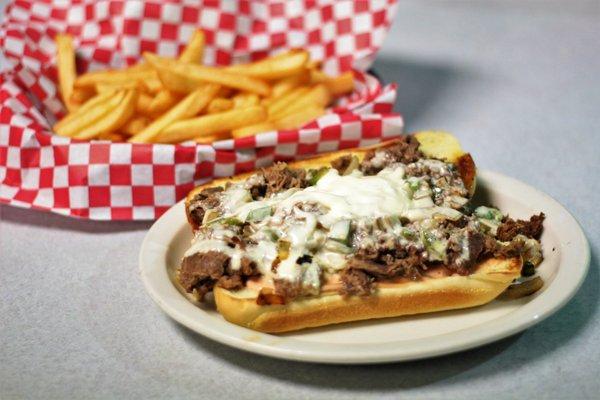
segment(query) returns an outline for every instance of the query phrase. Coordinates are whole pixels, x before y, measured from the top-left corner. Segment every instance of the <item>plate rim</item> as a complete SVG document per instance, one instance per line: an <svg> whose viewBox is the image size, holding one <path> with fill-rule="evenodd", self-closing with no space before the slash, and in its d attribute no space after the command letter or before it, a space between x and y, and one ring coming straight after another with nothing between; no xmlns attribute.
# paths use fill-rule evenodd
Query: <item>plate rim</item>
<svg viewBox="0 0 600 400"><path fill-rule="evenodd" d="M165 256L169 247L154 238L163 237L172 239L182 225L171 222L180 219L185 223L183 200L174 205L154 223L144 238L139 255L139 270L144 287L151 297L164 312L178 322L199 334L226 345L252 353L288 360L334 364L369 364L416 360L454 353L477 347L505 338L522 331L544 320L567 304L580 288L588 273L591 255L588 241L577 219L559 202L545 193L517 179L490 170L478 170L478 184L485 186L496 181L503 181L514 187L531 191L557 209L570 221L576 235L570 239L576 252L571 254L577 261L568 271L561 267L564 261L560 260L557 273L549 287L538 297L502 317L460 330L435 336L401 341L402 345L395 348L390 341L382 351L380 344L366 344L358 347L354 344L321 345L315 342L305 342L292 338L286 338L258 332L232 324L224 320L203 324L204 315L193 317L188 313L197 314L198 308L180 293L169 279L165 257L162 263L156 257ZM555 298L551 298L560 282L568 286ZM533 306L540 302L544 298L548 304L540 311L533 310ZM425 340L428 345L428 349L411 348L410 344L417 344ZM174 298L173 291L178 295Z"/></svg>

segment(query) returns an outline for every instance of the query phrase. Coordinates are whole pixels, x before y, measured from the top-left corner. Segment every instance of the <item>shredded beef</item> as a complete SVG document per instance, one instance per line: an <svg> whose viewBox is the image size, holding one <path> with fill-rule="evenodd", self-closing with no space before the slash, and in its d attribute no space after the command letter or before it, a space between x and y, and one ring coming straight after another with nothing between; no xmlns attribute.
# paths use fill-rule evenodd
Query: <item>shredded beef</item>
<svg viewBox="0 0 600 400"><path fill-rule="evenodd" d="M353 269L344 269L340 275L342 286L340 293L344 295L355 295L364 296L370 294L372 289L372 280L366 273L361 270Z"/></svg>
<svg viewBox="0 0 600 400"><path fill-rule="evenodd" d="M340 174L344 173L349 166L352 161L352 155L344 155L332 161L331 160L331 164L332 168L336 169Z"/></svg>
<svg viewBox="0 0 600 400"><path fill-rule="evenodd" d="M258 274L256 264L248 258L242 258L240 268L236 270L231 268L229 256L219 251L210 251L203 253L197 253L183 259L179 272L179 280L184 289L188 292L192 292L195 289L198 293L201 301L205 294L212 290L215 285L222 287L229 290L237 290L242 288L247 278Z"/></svg>
<svg viewBox="0 0 600 400"><path fill-rule="evenodd" d="M359 249L355 255L349 259L347 266L341 273L343 285L341 292L343 294L360 294L368 290L368 294L371 289L371 285L366 283L363 274L370 280L387 280L402 277L414 280L418 279L421 275L420 269L424 267L424 261L421 255L414 247L407 250L399 248L393 250L373 247L368 248Z"/></svg>
<svg viewBox="0 0 600 400"><path fill-rule="evenodd" d="M519 240L513 241L506 244L501 244L493 237L488 235L484 235L484 239L483 246L482 256L488 257L507 258L511 258L520 256L523 252L524 248L524 242Z"/></svg>
<svg viewBox="0 0 600 400"><path fill-rule="evenodd" d="M422 154L418 149L419 143L414 137L410 136L404 136L396 140L395 143L387 147L372 150L368 151L360 165L360 170L366 175L374 175L389 165L400 162L406 164L415 162L422 158Z"/></svg>
<svg viewBox="0 0 600 400"><path fill-rule="evenodd" d="M284 279L274 279L274 290L275 294L281 296L285 301L293 299L301 293L302 289L300 284Z"/></svg>
<svg viewBox="0 0 600 400"><path fill-rule="evenodd" d="M225 237L224 240L227 244L229 247L233 248L238 247L242 250L246 249L246 244L243 239L239 236L234 236L230 237Z"/></svg>
<svg viewBox="0 0 600 400"><path fill-rule="evenodd" d="M486 244L486 236L480 232L472 231L468 231L466 235L467 245L469 250L468 253L469 257L466 259L459 259L462 251L462 246L449 246L448 253L450 263L446 266L450 271L462 275L468 275L471 271L472 268L484 253L484 251Z"/></svg>
<svg viewBox="0 0 600 400"><path fill-rule="evenodd" d="M304 188L308 186L308 182L306 178L306 171L302 169L289 168L285 163L278 163L268 168L262 169L250 182L251 184L249 188L251 195L254 200L260 199L291 188Z"/></svg>
<svg viewBox="0 0 600 400"><path fill-rule="evenodd" d="M251 276L258 275L259 273L257 266L255 262L245 257L244 256L241 260L241 265L239 270L237 271L233 271L230 273L235 273L235 272L239 273L243 276Z"/></svg>
<svg viewBox="0 0 600 400"><path fill-rule="evenodd" d="M484 235L484 247L483 254L487 256L494 255L498 246L498 244L496 240L492 237L488 235Z"/></svg>
<svg viewBox="0 0 600 400"><path fill-rule="evenodd" d="M494 257L503 258L511 258L520 256L523 252L523 241L512 241L505 245L497 245L493 253Z"/></svg>
<svg viewBox="0 0 600 400"><path fill-rule="evenodd" d="M457 219L458 220L445 219L440 223L440 227L444 229L461 228L462 228L466 227L469 221L468 218L467 219L464 215Z"/></svg>
<svg viewBox="0 0 600 400"><path fill-rule="evenodd" d="M230 276L225 275L220 278L217 282L217 286L223 287L224 289L231 290L238 290L242 288L243 287L243 283L242 278L240 275L236 275Z"/></svg>
<svg viewBox="0 0 600 400"><path fill-rule="evenodd" d="M205 188L193 198L190 204L190 215L195 226L198 227L202 224L206 210L216 208L220 205L220 194L224 189L221 187Z"/></svg>
<svg viewBox="0 0 600 400"><path fill-rule="evenodd" d="M203 253L197 253L184 258L179 273L179 280L181 284L186 291L190 292L199 284L212 287L217 280L222 277L225 272L225 268L229 265L230 257L223 253L216 251L210 251Z"/></svg>
<svg viewBox="0 0 600 400"><path fill-rule="evenodd" d="M516 235L521 234L530 238L539 239L543 228L543 222L545 218L544 212L537 215L533 215L528 221L524 220L514 220L508 217L504 219L502 223L498 228L496 238L501 241L507 242L512 240Z"/></svg>

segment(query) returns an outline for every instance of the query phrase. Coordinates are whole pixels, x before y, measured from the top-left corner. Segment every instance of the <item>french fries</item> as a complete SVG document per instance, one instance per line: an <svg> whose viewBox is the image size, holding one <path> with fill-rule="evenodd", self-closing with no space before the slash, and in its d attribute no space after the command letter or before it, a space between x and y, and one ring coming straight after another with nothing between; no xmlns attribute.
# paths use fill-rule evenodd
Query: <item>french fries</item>
<svg viewBox="0 0 600 400"><path fill-rule="evenodd" d="M141 131L129 139L128 142L139 143L144 143L149 142L163 130L172 124L180 120L189 118L199 113L213 98L219 89L219 85L205 85L187 96L167 112L155 120Z"/></svg>
<svg viewBox="0 0 600 400"><path fill-rule="evenodd" d="M93 88L89 88L81 89L73 88L72 92L70 96L70 100L77 108L90 99L97 93ZM73 110L68 110L71 111Z"/></svg>
<svg viewBox="0 0 600 400"><path fill-rule="evenodd" d="M130 136L136 135L140 132L150 123L150 119L144 116L140 116L135 118L131 119L121 128L120 132L125 135Z"/></svg>
<svg viewBox="0 0 600 400"><path fill-rule="evenodd" d="M220 140L245 137L268 131L296 129L324 114L335 99L354 90L354 78L351 71L337 76L330 76L321 71L321 61L311 59L307 50L294 49L254 62L223 67L211 67L202 64L206 39L201 29L192 34L188 43L177 58L169 58L146 52L140 62L126 68L90 72L77 76L75 65L75 52L72 39L68 34L58 34L55 38L57 52L58 88L68 114L54 125L54 131L59 135L85 140L93 139L137 143L177 143L185 141L207 144Z"/></svg>
<svg viewBox="0 0 600 400"><path fill-rule="evenodd" d="M354 80L353 73L349 71L339 76L335 77L330 77L325 74L321 71L315 70L311 70L311 83L322 83L326 86L332 96L339 96L348 93L352 91L354 87Z"/></svg>
<svg viewBox="0 0 600 400"><path fill-rule="evenodd" d="M284 78L301 73L304 69L309 59L308 51L295 49L254 63L237 65L231 66L226 68L226 72L232 72L251 77L262 79L271 80Z"/></svg>
<svg viewBox="0 0 600 400"><path fill-rule="evenodd" d="M277 129L272 122L263 122L256 124L247 126L232 130L231 134L233 138L240 138L257 134L262 132L266 132Z"/></svg>
<svg viewBox="0 0 600 400"><path fill-rule="evenodd" d="M313 120L319 117L325 113L324 107L312 106L311 107L302 109L295 112L274 120L273 123L277 129L285 130L292 129L300 127Z"/></svg>
<svg viewBox="0 0 600 400"><path fill-rule="evenodd" d="M210 102L207 109L207 114L212 114L227 111L234 107L234 101L226 98L221 97L217 97Z"/></svg>
<svg viewBox="0 0 600 400"><path fill-rule="evenodd" d="M270 95L270 86L264 81L249 76L237 74L225 71L223 68L209 67L163 58L150 53L144 53L144 58L155 67L166 69L172 73L187 81L189 86L198 86L207 83L213 83L239 90L246 91L264 96Z"/></svg>
<svg viewBox="0 0 600 400"><path fill-rule="evenodd" d="M324 107L331 102L331 96L328 90L324 84L317 84L310 89L305 93L300 95L290 103L285 105L279 109L270 112L269 116L273 119L277 119L294 113L300 112L304 109L311 106Z"/></svg>
<svg viewBox="0 0 600 400"><path fill-rule="evenodd" d="M190 41L180 55L179 58L180 61L190 63L196 63L200 64L202 62L205 40L204 34L202 30L196 30L193 35Z"/></svg>
<svg viewBox="0 0 600 400"><path fill-rule="evenodd" d="M148 112L151 114L160 114L169 109L178 102L180 98L176 94L172 92L167 89L163 89L157 93L148 106Z"/></svg>
<svg viewBox="0 0 600 400"><path fill-rule="evenodd" d="M63 119L54 125L55 132L62 136L74 136L87 127L94 124L103 117L113 110L117 106L124 96L125 92L123 91L119 93L109 92L100 94L90 100L75 112L68 115Z"/></svg>
<svg viewBox="0 0 600 400"><path fill-rule="evenodd" d="M126 90L119 93L123 93L120 100L115 107L106 106L107 112L104 117L92 124L87 126L73 137L77 139L84 139L89 140L94 138L101 134L107 134L115 131L125 124L131 117L135 110L135 102L138 94L136 90ZM107 102L112 102L113 98Z"/></svg>
<svg viewBox="0 0 600 400"><path fill-rule="evenodd" d="M236 95L232 97L233 103L233 108L243 108L257 105L261 102L259 96L253 93L241 93Z"/></svg>
<svg viewBox="0 0 600 400"><path fill-rule="evenodd" d="M168 143L174 143L184 141L198 137L209 135L231 130L267 120L267 111L265 107L261 106L254 106L238 109L234 109L226 112L202 116L182 121L176 122L165 128L158 136L158 141Z"/></svg>
<svg viewBox="0 0 600 400"><path fill-rule="evenodd" d="M115 85L125 85L131 82L139 81L146 85L148 81L150 81L158 75L155 70L139 70L141 71L125 69L127 70L113 70L89 72L77 78L74 82L74 88L80 88L93 87L97 84L108 83Z"/></svg>
<svg viewBox="0 0 600 400"><path fill-rule="evenodd" d="M58 78L59 82L59 92L68 111L74 111L77 107L77 103L73 101L72 97L75 79L76 77L75 56L72 38L70 35L64 34L58 34L55 38L55 42L57 49Z"/></svg>
<svg viewBox="0 0 600 400"><path fill-rule="evenodd" d="M304 70L299 73L289 77L283 79L275 83L272 88L272 92L271 96L273 99L278 98L288 93L294 89L300 86L310 83L311 75L309 70Z"/></svg>

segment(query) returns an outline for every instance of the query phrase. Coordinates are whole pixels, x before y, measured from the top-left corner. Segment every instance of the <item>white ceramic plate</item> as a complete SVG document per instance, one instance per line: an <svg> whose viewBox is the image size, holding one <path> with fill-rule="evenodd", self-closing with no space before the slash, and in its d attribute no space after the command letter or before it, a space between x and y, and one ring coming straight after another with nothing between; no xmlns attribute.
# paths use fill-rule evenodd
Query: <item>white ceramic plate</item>
<svg viewBox="0 0 600 400"><path fill-rule="evenodd" d="M161 308L176 321L201 334L217 341L243 350L284 359L342 364L371 363L412 360L456 352L489 343L519 332L541 321L565 305L578 289L586 275L590 258L589 245L578 223L565 208L545 194L519 181L493 172L478 171L478 197L515 217L523 218L542 211L546 214L542 242L545 259L538 269L546 285L533 296L511 301L495 301L481 307L413 316L350 323L278 335L264 334L234 325L224 320L211 305L195 305L173 285L172 276L190 242L192 235L185 218L183 202L178 203L163 215L150 229L142 245L139 261L142 279L148 292Z"/></svg>

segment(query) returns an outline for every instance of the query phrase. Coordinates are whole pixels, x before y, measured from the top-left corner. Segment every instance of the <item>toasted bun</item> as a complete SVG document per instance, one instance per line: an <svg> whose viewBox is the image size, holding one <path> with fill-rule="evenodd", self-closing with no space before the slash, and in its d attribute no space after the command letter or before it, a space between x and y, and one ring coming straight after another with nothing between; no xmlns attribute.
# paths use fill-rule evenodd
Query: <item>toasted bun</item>
<svg viewBox="0 0 600 400"><path fill-rule="evenodd" d="M363 297L356 296L344 297L336 293L325 293L319 296L294 301L284 305L257 305L255 296L249 296L247 292L234 292L216 287L214 292L217 309L227 321L258 331L276 333L352 321L391 317L473 307L490 302L505 290L514 279L520 276L521 262L519 258L502 260L490 259L480 264L472 275L465 276L455 275L442 278L425 278L421 281L396 284L392 286L378 289L371 295Z"/></svg>
<svg viewBox="0 0 600 400"><path fill-rule="evenodd" d="M426 157L441 159L456 165L467 188L472 196L475 190L476 167L471 156L463 151L457 139L450 133L434 131L424 131L413 134L420 143L419 149ZM368 147L337 151L289 163L289 167L310 169L330 165L331 161L345 155L355 155L361 162L369 150L392 146L398 141L392 140ZM189 222L193 229L197 229L189 212L190 205L196 195L206 188L219 187L224 187L227 182L237 182L247 178L255 172L248 172L231 177L216 179L205 184L198 186L188 193L185 203L186 215Z"/></svg>

